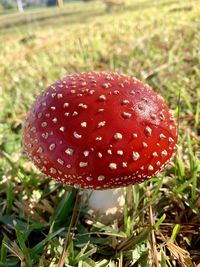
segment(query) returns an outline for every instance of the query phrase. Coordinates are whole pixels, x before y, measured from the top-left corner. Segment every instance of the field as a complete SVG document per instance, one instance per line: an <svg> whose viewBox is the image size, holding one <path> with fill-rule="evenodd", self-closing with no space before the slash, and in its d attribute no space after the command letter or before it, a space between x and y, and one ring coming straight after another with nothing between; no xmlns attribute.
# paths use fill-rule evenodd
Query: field
<svg viewBox="0 0 200 267"><path fill-rule="evenodd" d="M0 16L0 266L22 266L26 267L37 266L120 267L136 266L187 267L200 266L200 179L199 175L200 133L199 115L200 107L200 8L199 1L174 0L132 0L123 7L115 7L110 12L106 12L105 6L99 2L76 3L67 5L62 9L55 8L31 10L24 14L10 14ZM124 205L123 220L106 225L91 217L88 209L84 207L77 196L78 190L57 183L45 177L29 161L22 149L21 142L21 129L28 110L36 97L45 87L59 78L72 73L91 70L111 70L133 76L149 84L164 97L175 117L178 127L178 143L176 156L164 172L144 183L124 189L131 200Z"/></svg>

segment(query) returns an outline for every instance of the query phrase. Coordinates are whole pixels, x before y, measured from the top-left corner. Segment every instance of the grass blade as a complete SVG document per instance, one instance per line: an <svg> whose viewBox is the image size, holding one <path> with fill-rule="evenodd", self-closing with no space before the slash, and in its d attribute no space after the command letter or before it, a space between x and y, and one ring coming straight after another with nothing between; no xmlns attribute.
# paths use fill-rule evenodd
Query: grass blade
<svg viewBox="0 0 200 267"><path fill-rule="evenodd" d="M32 266L32 262L31 257L29 253L29 250L26 245L25 242L26 241L25 238L22 233L21 233L16 221L13 222L15 228L17 239L18 242L21 250L24 256L26 264L27 267L31 267Z"/></svg>

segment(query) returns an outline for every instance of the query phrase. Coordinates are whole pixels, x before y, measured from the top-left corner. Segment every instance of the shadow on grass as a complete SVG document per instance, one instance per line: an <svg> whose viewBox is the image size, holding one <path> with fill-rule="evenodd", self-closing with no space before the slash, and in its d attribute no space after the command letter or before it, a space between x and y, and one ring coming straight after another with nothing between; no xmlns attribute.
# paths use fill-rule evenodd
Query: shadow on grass
<svg viewBox="0 0 200 267"><path fill-rule="evenodd" d="M61 18L66 18L66 21L64 21L70 23L75 23L82 22L82 20L90 17L95 16L103 15L105 13L102 11L91 11L89 10L85 11L78 11L71 13L66 13L68 12L63 13L57 12L51 15L41 17L35 16L37 17L25 15L24 15L18 18L20 19L9 20L2 23L1 22L0 29L1 30L5 30L18 26L22 26L25 24L27 24L35 22L39 22L47 24L49 21Z"/></svg>
<svg viewBox="0 0 200 267"><path fill-rule="evenodd" d="M63 23L69 24L82 23L87 22L89 18L95 17L102 16L109 13L113 14L118 13L129 11L136 12L154 7L165 6L169 6L178 2L176 1L178 0L158 1L145 0L147 1L137 2L127 6L123 6L122 8L115 8L108 13L103 5L99 7L93 5L84 7L77 11L73 11L69 12L66 8L63 10L57 10L59 9L52 10L52 9L47 12L40 11L36 13L22 14L17 14L9 18L0 19L0 32L5 33L9 30L16 29L16 27L25 26L34 26L33 23L39 23L41 27L48 24L53 25Z"/></svg>

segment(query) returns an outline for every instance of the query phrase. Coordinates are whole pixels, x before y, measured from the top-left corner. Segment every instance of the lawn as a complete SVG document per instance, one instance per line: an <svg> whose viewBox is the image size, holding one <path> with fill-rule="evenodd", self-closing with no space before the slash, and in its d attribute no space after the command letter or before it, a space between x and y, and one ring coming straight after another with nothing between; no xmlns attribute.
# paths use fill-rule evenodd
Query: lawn
<svg viewBox="0 0 200 267"><path fill-rule="evenodd" d="M106 12L105 6L101 2L76 3L67 5L62 9L53 8L29 11L24 14L0 15L0 267L12 266L38 266L119 267L134 266L189 267L200 266L200 150L200 126L199 122L200 100L200 8L199 1L173 0L131 0L125 7L115 8L110 12ZM106 226L96 218L91 217L91 213L81 202L77 196L78 190L57 183L41 174L32 164L23 151L21 143L21 129L28 110L36 97L47 85L68 74L91 70L111 70L133 76L149 84L162 95L174 114L178 127L178 143L176 155L165 171L145 182L125 189L129 199L125 204L122 221L116 221Z"/></svg>

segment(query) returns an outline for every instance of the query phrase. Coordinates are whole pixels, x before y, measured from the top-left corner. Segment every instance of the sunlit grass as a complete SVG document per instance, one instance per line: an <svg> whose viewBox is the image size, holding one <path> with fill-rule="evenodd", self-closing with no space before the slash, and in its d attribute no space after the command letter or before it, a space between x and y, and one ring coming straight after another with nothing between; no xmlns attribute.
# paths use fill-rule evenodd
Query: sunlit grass
<svg viewBox="0 0 200 267"><path fill-rule="evenodd" d="M58 266L67 239L67 256L65 260L65 266L187 266L197 266L200 262L200 205L199 156L200 64L200 52L199 48L200 38L200 7L197 1L147 1L134 1L121 9L116 9L107 14L102 3L77 3L61 11L57 9L44 10L44 20L40 19L43 15L34 11L31 20L24 21L17 15L8 15L16 20L11 23L7 17L3 16L0 31L0 177L0 266L53 266ZM127 198L122 222L115 222L110 225L104 225L90 217L90 212L78 200L76 210L72 208L77 197L77 192L46 178L35 169L23 153L21 145L21 128L28 109L38 94L50 83L67 74L90 70L113 70L134 76L148 83L163 96L174 114L178 123L178 146L176 156L168 168L161 174L142 184L127 188ZM76 220L71 217L75 212Z"/></svg>

